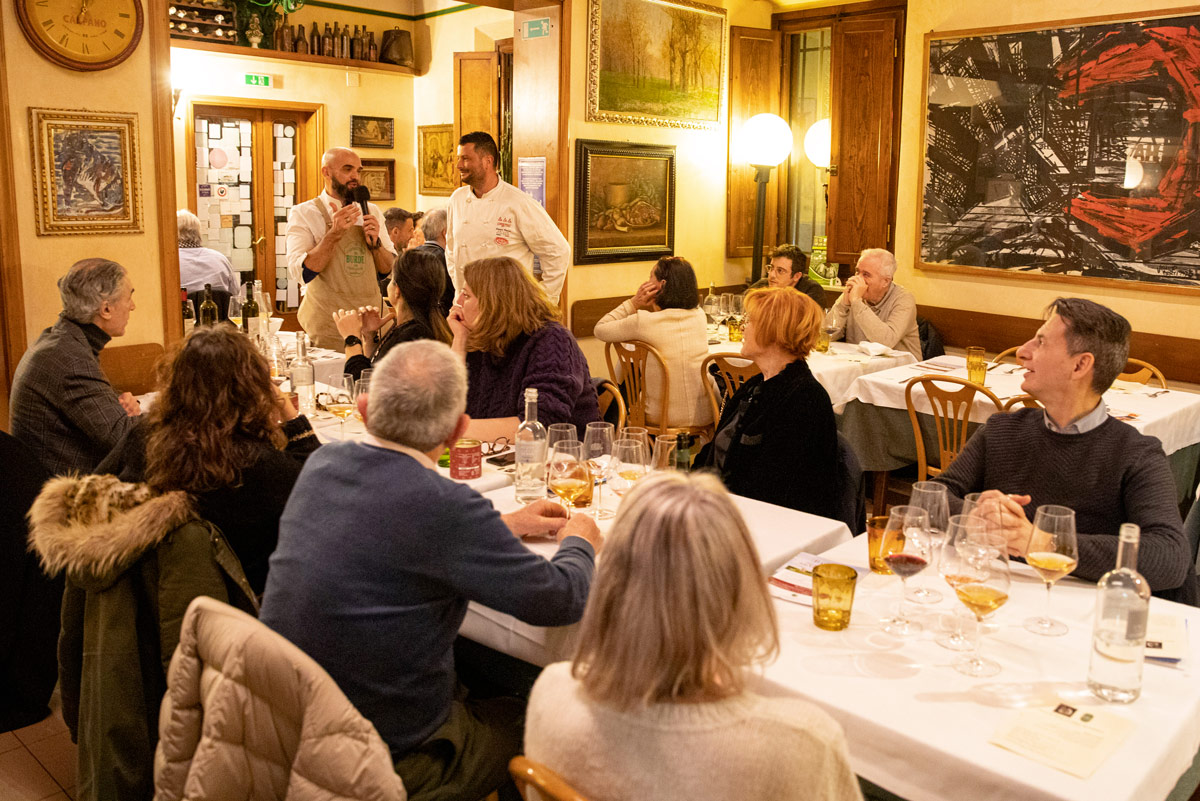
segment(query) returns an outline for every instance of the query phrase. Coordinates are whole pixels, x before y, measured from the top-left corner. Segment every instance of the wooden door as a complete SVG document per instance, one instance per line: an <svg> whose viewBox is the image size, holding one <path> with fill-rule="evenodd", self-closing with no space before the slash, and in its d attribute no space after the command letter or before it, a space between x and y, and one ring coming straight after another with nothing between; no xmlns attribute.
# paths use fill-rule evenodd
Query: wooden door
<svg viewBox="0 0 1200 801"><path fill-rule="evenodd" d="M463 134L483 130L493 136L499 146L501 132L500 119L500 55L497 51L454 53L453 87L454 95L454 138L455 144Z"/></svg>

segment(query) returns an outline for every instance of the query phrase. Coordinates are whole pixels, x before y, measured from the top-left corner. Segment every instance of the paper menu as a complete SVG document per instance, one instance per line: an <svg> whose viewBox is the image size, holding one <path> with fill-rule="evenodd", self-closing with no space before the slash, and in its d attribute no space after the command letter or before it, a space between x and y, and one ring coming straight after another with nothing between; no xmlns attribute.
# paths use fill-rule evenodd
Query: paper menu
<svg viewBox="0 0 1200 801"><path fill-rule="evenodd" d="M1145 659L1167 664L1176 664L1190 655L1190 647L1186 620L1180 616L1164 614L1150 614L1148 620L1145 649Z"/></svg>
<svg viewBox="0 0 1200 801"><path fill-rule="evenodd" d="M812 606L812 571L816 566L834 561L814 554L804 552L796 556L773 574L768 580L768 590L773 597L808 606ZM865 569L855 568L860 576L866 573Z"/></svg>
<svg viewBox="0 0 1200 801"><path fill-rule="evenodd" d="M992 737L989 742L1038 762L1082 779L1087 779L1128 737L1135 728L1134 722L1100 707L1075 707L1064 702L1054 707L1031 708L1015 713Z"/></svg>

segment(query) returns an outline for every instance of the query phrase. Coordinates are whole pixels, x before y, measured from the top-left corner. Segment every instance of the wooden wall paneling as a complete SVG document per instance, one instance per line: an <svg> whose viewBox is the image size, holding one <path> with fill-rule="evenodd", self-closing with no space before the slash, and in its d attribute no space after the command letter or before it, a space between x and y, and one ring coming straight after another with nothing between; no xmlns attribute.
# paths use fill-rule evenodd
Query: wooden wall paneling
<svg viewBox="0 0 1200 801"><path fill-rule="evenodd" d="M7 65L4 42L5 32L0 30L0 133L0 379L0 427L7 430L9 422L8 396L13 374L26 345L23 287L17 225L16 201L10 107L7 87L9 76L14 74Z"/></svg>
<svg viewBox="0 0 1200 801"><path fill-rule="evenodd" d="M752 256L756 207L755 169L741 159L740 150L743 145L741 129L746 120L758 113L780 113L781 46L782 32L775 30L730 26L730 56L726 255L732 258ZM766 195L766 223L764 231L764 252L768 252L778 241L780 169L772 172Z"/></svg>
<svg viewBox="0 0 1200 801"><path fill-rule="evenodd" d="M454 53L453 83L454 101L454 135L455 143L463 134L475 131L487 131L499 143L499 53L492 51Z"/></svg>
<svg viewBox="0 0 1200 801"><path fill-rule="evenodd" d="M156 386L155 365L164 352L163 345L156 343L145 343L137 345L106 347L99 354L100 366L110 383L117 392L129 392L138 395L153 391ZM173 311L180 307L177 299Z"/></svg>
<svg viewBox="0 0 1200 801"><path fill-rule="evenodd" d="M183 335L179 288L180 282L177 237L174 145L170 47L169 32L160 23L147 25L150 51L153 146L156 165L154 181L157 201L156 213L159 232L158 254L160 262L161 299L163 315L163 342L170 343ZM168 0L148 0L146 12L149 20L160 21L168 16Z"/></svg>

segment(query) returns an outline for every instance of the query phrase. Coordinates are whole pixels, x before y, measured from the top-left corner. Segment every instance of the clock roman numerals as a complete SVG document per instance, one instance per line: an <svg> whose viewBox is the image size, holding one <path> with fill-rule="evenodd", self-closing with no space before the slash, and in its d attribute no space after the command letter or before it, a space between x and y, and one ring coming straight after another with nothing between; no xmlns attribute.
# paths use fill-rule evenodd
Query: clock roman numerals
<svg viewBox="0 0 1200 801"><path fill-rule="evenodd" d="M119 37L123 39L124 39L126 35L122 30L118 29L114 29L113 33Z"/></svg>
<svg viewBox="0 0 1200 801"><path fill-rule="evenodd" d="M141 39L143 22L143 11L139 0L13 0L22 32L39 53L49 60L68 68L82 70L106 69L120 63L132 53Z"/></svg>

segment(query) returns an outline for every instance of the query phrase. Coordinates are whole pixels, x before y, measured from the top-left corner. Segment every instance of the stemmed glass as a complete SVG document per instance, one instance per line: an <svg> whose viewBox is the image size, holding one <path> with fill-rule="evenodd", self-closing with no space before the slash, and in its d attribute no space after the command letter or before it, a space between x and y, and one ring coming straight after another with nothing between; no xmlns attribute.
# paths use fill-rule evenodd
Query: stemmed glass
<svg viewBox="0 0 1200 801"><path fill-rule="evenodd" d="M239 293L230 298L228 306L227 315L228 319L232 323L240 330L242 326L242 315L241 313L243 300L245 295L244 287Z"/></svg>
<svg viewBox="0 0 1200 801"><path fill-rule="evenodd" d="M732 293L724 293L720 297L719 308L721 320L725 322L727 327L726 332L726 337L728 340L728 323L732 317L733 309L733 297Z"/></svg>
<svg viewBox="0 0 1200 801"><path fill-rule="evenodd" d="M823 320L822 327L827 339L832 343L832 337L836 330L837 324L836 316L831 308L825 315Z"/></svg>
<svg viewBox="0 0 1200 801"><path fill-rule="evenodd" d="M957 515L950 518L947 543L943 547L939 562L939 573L953 591L971 579L970 560L972 556L979 558L980 543L986 542L987 526L981 518L964 515ZM936 639L937 644L950 650L961 651L971 650L972 643L963 633L963 627L956 614L954 618L955 626L953 631L939 635ZM981 555L986 555L986 547Z"/></svg>
<svg viewBox="0 0 1200 801"><path fill-rule="evenodd" d="M976 618L975 649L953 666L960 672L971 677L987 677L996 675L1001 669L999 663L981 656L982 626L983 620L991 615L1007 602L1011 579L1006 547L983 547L983 557L976 553L964 559L965 571L962 582L955 587L956 596Z"/></svg>
<svg viewBox="0 0 1200 801"><path fill-rule="evenodd" d="M583 443L576 440L561 440L555 444L551 450L548 473L550 489L562 500L567 511L567 518L571 517L573 504L590 486L591 478L583 457Z"/></svg>
<svg viewBox="0 0 1200 801"><path fill-rule="evenodd" d="M927 511L910 505L892 507L885 531L881 552L886 554L885 560L892 572L900 577L902 587L900 604L895 616L881 621L883 630L896 635L905 636L916 634L923 630L921 624L908 618L906 612L907 580L923 570L928 565L929 551L929 520Z"/></svg>
<svg viewBox="0 0 1200 801"><path fill-rule="evenodd" d="M928 514L929 519L930 557L936 560L947 540L947 532L949 516L948 491L945 485L929 481L914 482L909 505L925 510ZM921 604L932 604L941 601L943 596L940 592L923 587L918 587L913 590L912 599Z"/></svg>
<svg viewBox="0 0 1200 801"><path fill-rule="evenodd" d="M348 374L343 374L340 386L334 386L331 393L331 402L326 405L326 409L339 419L339 436L340 440L345 440L345 421L353 412L355 408L354 399L355 386L353 376Z"/></svg>
<svg viewBox="0 0 1200 801"><path fill-rule="evenodd" d="M614 492L622 498L637 482L649 473L649 453L643 442L630 438L617 439L613 444L612 459L614 466L612 485Z"/></svg>
<svg viewBox="0 0 1200 801"><path fill-rule="evenodd" d="M613 424L604 422L592 422L587 424L583 445L589 470L596 487L595 501L589 511L597 519L608 519L614 517L614 512L602 507L602 491L604 483L611 479L614 466L613 455L613 440L614 428Z"/></svg>
<svg viewBox="0 0 1200 801"><path fill-rule="evenodd" d="M619 435L619 439L634 439L642 443L646 450L648 457L652 451L648 428L637 426L626 426L621 431Z"/></svg>
<svg viewBox="0 0 1200 801"><path fill-rule="evenodd" d="M1079 563L1074 511L1067 507L1056 505L1041 505L1036 511L1031 538L1025 554L1025 561L1040 575L1047 588L1046 611L1043 616L1030 618L1024 621L1024 628L1032 633L1044 636L1062 636L1069 630L1066 624L1050 617L1050 591L1056 582L1073 571Z"/></svg>
<svg viewBox="0 0 1200 801"><path fill-rule="evenodd" d="M578 441L578 432L576 426L572 423L555 423L548 426L547 445L547 454L553 449L554 445L561 441Z"/></svg>
<svg viewBox="0 0 1200 801"><path fill-rule="evenodd" d="M655 439L652 456L651 469L655 471L674 469L676 465L675 462L677 446L677 436L660 434Z"/></svg>
<svg viewBox="0 0 1200 801"><path fill-rule="evenodd" d="M370 382L369 378L361 377L354 383L354 409L353 413L355 417L360 423L365 422L359 408L359 402L361 397L369 395L369 388Z"/></svg>
<svg viewBox="0 0 1200 801"><path fill-rule="evenodd" d="M718 335L720 320L720 298L716 295L710 294L705 297L702 306L706 316L706 331L710 344L714 344L718 339Z"/></svg>

